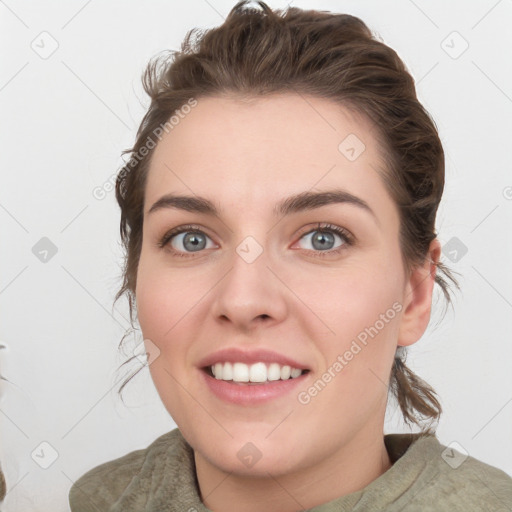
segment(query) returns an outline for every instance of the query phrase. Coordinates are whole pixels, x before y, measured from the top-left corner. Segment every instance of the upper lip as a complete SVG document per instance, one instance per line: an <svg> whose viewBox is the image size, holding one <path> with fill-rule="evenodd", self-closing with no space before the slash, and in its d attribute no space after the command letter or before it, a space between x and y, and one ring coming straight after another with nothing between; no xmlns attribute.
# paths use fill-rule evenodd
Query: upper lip
<svg viewBox="0 0 512 512"><path fill-rule="evenodd" d="M293 368L304 370L309 369L308 366L292 358L264 348L249 350L243 350L237 347L235 348L225 348L210 354L203 358L199 363L199 368L208 367L218 363L230 362L232 363L239 362L247 364L252 364L260 362L267 363L276 363L282 365L287 365Z"/></svg>

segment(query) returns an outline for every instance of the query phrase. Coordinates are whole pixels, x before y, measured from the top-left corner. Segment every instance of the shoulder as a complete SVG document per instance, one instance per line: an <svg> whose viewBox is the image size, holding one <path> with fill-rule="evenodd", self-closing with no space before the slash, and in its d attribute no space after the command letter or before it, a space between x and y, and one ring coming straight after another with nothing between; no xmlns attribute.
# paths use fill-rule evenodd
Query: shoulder
<svg viewBox="0 0 512 512"><path fill-rule="evenodd" d="M72 486L69 493L69 501L72 512L95 512L99 510L106 511L119 500L135 479L139 479L144 472L151 471L157 461L165 459L182 450L184 441L178 429L174 429L158 438L145 449L133 451L119 458L106 462L91 469L78 479Z"/></svg>
<svg viewBox="0 0 512 512"><path fill-rule="evenodd" d="M445 446L435 436L419 437L415 442L415 452L417 459L425 464L421 480L411 500L411 504L425 511L433 510L468 511L508 510L512 503L512 478L505 472L468 455L461 446L455 443Z"/></svg>

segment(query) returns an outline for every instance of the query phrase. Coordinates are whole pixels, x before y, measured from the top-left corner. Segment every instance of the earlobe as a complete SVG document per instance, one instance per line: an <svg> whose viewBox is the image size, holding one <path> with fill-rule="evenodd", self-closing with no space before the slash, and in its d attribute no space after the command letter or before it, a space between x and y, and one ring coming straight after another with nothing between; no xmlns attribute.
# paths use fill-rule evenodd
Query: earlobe
<svg viewBox="0 0 512 512"><path fill-rule="evenodd" d="M397 345L402 346L406 346L411 345L420 339L427 327L430 317L433 291L437 267L440 258L441 250L440 242L435 238L431 243L423 264L412 269L408 279L404 293L404 307L399 332Z"/></svg>

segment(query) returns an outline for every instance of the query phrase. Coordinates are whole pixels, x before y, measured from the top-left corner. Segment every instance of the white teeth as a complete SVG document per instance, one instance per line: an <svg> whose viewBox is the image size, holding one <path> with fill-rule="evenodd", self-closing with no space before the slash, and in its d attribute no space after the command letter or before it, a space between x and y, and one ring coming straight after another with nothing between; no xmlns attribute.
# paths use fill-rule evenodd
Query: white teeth
<svg viewBox="0 0 512 512"><path fill-rule="evenodd" d="M233 381L238 382L249 382L249 366L245 364L241 363L234 363L233 366Z"/></svg>
<svg viewBox="0 0 512 512"><path fill-rule="evenodd" d="M297 378L302 374L302 370L297 368L293 368L288 365L281 366L277 363L272 363L267 367L266 363L260 362L250 365L243 363L232 363L228 362L222 363L219 362L211 366L211 370L214 377L219 380L239 382L248 382L261 383L269 381L286 380L290 378Z"/></svg>
<svg viewBox="0 0 512 512"><path fill-rule="evenodd" d="M267 373L267 377L269 381L273 381L280 380L281 376L281 372L280 365L276 363L271 363L269 366Z"/></svg>
<svg viewBox="0 0 512 512"><path fill-rule="evenodd" d="M267 381L267 369L265 363L257 363L250 366L249 371L249 378L250 382L263 382Z"/></svg>
<svg viewBox="0 0 512 512"><path fill-rule="evenodd" d="M225 380L233 380L233 367L231 363L227 362L223 364L222 375L222 379Z"/></svg>
<svg viewBox="0 0 512 512"><path fill-rule="evenodd" d="M214 372L213 372L217 379L222 379L223 375L223 367L222 363L216 363L216 364L214 368Z"/></svg>
<svg viewBox="0 0 512 512"><path fill-rule="evenodd" d="M291 374L291 367L287 365L281 367L281 380L286 380L290 378Z"/></svg>
<svg viewBox="0 0 512 512"><path fill-rule="evenodd" d="M291 371L291 378L296 378L300 376L302 372L300 369L292 368Z"/></svg>

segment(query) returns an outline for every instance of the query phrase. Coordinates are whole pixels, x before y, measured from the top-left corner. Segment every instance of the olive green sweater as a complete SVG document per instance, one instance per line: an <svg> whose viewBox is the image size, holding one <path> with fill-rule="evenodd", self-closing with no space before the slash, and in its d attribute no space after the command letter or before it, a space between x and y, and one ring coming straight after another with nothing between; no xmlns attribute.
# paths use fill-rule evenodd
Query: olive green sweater
<svg viewBox="0 0 512 512"><path fill-rule="evenodd" d="M503 471L440 444L434 435L420 437L416 434L386 434L384 439L392 464L391 468L364 488L309 510L316 512L343 512L347 511L368 512L444 512L499 512L512 511L512 478ZM69 494L71 512L208 512L207 508L201 503L195 472L193 452L177 428L176 429L159 437L146 449L134 451L122 457L95 467L80 478L72 487Z"/></svg>

